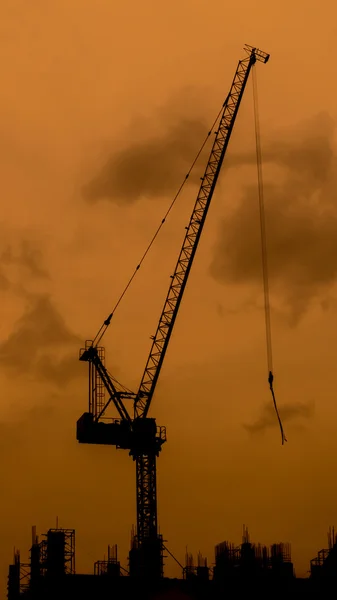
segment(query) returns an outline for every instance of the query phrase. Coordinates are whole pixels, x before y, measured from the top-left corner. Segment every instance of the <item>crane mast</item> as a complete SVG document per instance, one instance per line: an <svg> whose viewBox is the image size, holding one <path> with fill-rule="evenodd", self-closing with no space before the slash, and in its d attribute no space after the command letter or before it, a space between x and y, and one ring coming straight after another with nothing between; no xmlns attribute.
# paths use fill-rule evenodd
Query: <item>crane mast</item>
<svg viewBox="0 0 337 600"><path fill-rule="evenodd" d="M137 556L137 567L132 571L138 574L154 577L162 576L162 541L158 534L157 511L156 460L166 439L166 431L164 427L158 427L154 419L147 416L166 353L193 261L196 252L236 118L252 66L258 61L265 63L269 60L269 55L251 46L245 45L247 55L243 60L239 61L229 93L225 101L214 141L189 223L170 285L138 391L134 393L121 386L110 376L104 364L104 349L96 346L93 341L87 341L85 348L80 351L80 360L89 362L89 412L83 414L77 423L77 440L82 443L105 444L127 449L136 463L137 517L137 532L134 549ZM104 413L111 402L115 405L121 419L107 419ZM108 401L104 403L101 392L97 402L99 385L108 393ZM133 415L131 416L123 401L130 399L133 403Z"/></svg>

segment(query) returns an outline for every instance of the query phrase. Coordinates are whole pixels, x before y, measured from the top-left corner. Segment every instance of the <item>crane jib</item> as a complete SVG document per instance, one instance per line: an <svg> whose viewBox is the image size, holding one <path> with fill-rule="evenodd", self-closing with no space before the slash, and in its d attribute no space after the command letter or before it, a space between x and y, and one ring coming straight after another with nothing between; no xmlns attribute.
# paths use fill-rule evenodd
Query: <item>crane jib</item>
<svg viewBox="0 0 337 600"><path fill-rule="evenodd" d="M239 62L230 91L224 103L219 125L200 187L176 266L174 271L156 332L154 336L149 356L134 404L134 414L135 418L147 416L172 332L200 238L228 145L251 68L257 60L266 63L269 59L269 55L250 46L246 46L247 57Z"/></svg>

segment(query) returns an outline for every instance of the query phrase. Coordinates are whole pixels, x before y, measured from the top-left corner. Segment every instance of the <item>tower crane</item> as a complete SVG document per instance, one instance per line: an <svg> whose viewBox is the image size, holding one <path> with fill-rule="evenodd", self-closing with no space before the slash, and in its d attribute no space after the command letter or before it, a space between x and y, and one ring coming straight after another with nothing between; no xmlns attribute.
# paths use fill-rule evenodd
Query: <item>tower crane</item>
<svg viewBox="0 0 337 600"><path fill-rule="evenodd" d="M162 539L158 534L157 509L156 460L166 440L166 429L162 426L157 426L155 419L148 416L150 407L189 275L224 158L251 69L257 60L266 64L270 55L246 44L245 47L246 57L239 61L229 93L224 103L214 141L196 200L169 288L138 391L134 393L123 386L110 375L105 365L104 348L98 345L99 340L86 340L85 347L80 350L80 360L89 363L89 410L82 415L77 423L77 439L79 443L111 445L117 448L128 450L136 465L136 490L137 522L136 537L137 573L149 577L161 577L163 572ZM110 403L114 405L120 418L109 419L104 415ZM133 401L133 414L126 407L126 400ZM103 327L107 328L112 317L112 313L104 323ZM106 391L108 400L104 401Z"/></svg>

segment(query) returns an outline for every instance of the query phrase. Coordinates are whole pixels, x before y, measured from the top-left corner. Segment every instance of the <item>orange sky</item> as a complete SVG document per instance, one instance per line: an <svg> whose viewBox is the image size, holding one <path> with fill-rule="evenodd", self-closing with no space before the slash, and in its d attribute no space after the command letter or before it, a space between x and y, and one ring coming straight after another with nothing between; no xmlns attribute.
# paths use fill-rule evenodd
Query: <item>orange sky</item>
<svg viewBox="0 0 337 600"><path fill-rule="evenodd" d="M256 174L249 163L254 142L252 87L248 86L228 152L228 163L218 187L151 410L159 424L167 425L168 441L159 462L159 513L161 529L172 552L183 562L186 543L193 554L199 550L212 561L214 544L225 539L240 542L242 523L248 524L254 542L291 541L298 576L306 573L310 560L325 543L328 526L336 521L337 486L333 476L336 422L334 351L337 342L336 285L335 144L336 92L333 72L336 32L336 8L333 2L271 2L228 4L215 0L174 0L163 9L159 3L148 0L117 5L106 0L40 1L2 0L0 14L2 92L0 96L0 176L2 187L0 274L2 317L0 356L2 389L0 455L3 518L0 557L4 578L15 544L26 560L32 523L41 533L54 525L58 514L60 526L77 528L77 569L90 571L95 560L102 558L108 543L118 543L124 565L135 511L134 465L127 455L108 448L78 446L75 437L75 421L87 407L86 367L76 361L81 341L94 335L116 300L151 237L227 93L245 42L271 53L270 63L257 66L262 144L265 155L266 205L270 255L275 386L289 444L281 448L279 430L269 424L264 323L262 311L256 192L245 185L255 185ZM197 189L192 182L177 206L118 312L105 340L109 369L130 388L139 381ZM124 179L116 169L119 194L114 193L116 178L106 190L110 198L89 202L83 196L83 186L97 177L111 156L124 159ZM263 432L252 434L245 428L261 420ZM168 559L167 574L178 574Z"/></svg>

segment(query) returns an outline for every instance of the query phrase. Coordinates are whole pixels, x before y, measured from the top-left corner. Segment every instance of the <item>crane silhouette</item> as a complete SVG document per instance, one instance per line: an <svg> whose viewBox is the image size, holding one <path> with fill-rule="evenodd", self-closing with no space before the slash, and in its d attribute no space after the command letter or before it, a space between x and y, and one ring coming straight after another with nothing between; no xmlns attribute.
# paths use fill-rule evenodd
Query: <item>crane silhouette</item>
<svg viewBox="0 0 337 600"><path fill-rule="evenodd" d="M109 445L128 450L136 465L136 481L137 525L134 548L136 557L132 571L141 576L154 578L163 576L162 537L158 535L157 504L156 460L166 440L166 427L157 426L155 419L148 416L152 400L195 255L239 108L251 70L256 61L266 63L270 55L246 44L245 49L247 56L239 61L229 93L224 103L214 141L196 200L168 291L139 388L136 394L125 387L110 375L104 364L104 348L98 345L103 334L93 340L87 340L85 346L80 352L80 360L89 362L89 411L84 413L77 422L77 439L79 443ZM115 406L120 418L109 419L105 416L106 410L111 403ZM126 399L133 401L133 415L128 411L125 404ZM112 313L102 326L104 332L109 325L112 317ZM109 399L105 402L105 392Z"/></svg>

